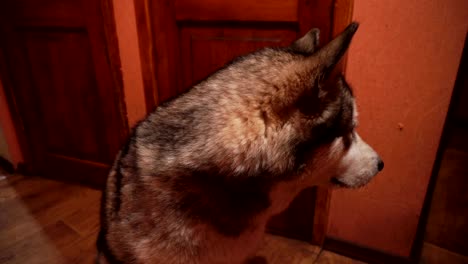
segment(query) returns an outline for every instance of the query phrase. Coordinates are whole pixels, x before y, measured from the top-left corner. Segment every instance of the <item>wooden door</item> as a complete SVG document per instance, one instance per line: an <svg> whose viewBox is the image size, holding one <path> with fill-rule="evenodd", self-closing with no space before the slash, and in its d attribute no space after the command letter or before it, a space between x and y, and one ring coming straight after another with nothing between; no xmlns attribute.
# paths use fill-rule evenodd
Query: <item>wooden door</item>
<svg viewBox="0 0 468 264"><path fill-rule="evenodd" d="M147 107L149 111L162 102L183 92L237 56L250 52L265 46L285 46L314 27L321 29L321 43L327 42L333 32L333 16L338 10L346 15L339 19L341 23L349 19L351 1L327 0L240 0L235 1L221 0L134 0L136 9ZM322 243L325 233L328 204L328 191L320 189L307 189L297 198L286 212L273 218L269 226L270 231L288 236L318 243Z"/></svg>
<svg viewBox="0 0 468 264"><path fill-rule="evenodd" d="M2 80L6 87L8 98L17 121L17 127L22 139L22 148L26 155L26 161L33 173L61 179L93 184L97 186L101 185L124 137L127 133L126 120L121 95L121 83L118 76L119 60L116 51L115 33L113 26L112 8L109 1L85 0L5 0L0 2Z"/></svg>

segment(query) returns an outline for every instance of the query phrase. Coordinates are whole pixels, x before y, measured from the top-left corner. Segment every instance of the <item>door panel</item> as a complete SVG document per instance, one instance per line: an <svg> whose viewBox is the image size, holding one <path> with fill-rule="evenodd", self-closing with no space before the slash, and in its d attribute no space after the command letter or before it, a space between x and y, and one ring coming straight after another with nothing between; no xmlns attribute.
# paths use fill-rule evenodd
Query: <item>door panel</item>
<svg viewBox="0 0 468 264"><path fill-rule="evenodd" d="M98 101L94 93L97 86L88 39L84 31L78 30L74 32L33 32L23 31L22 36L24 47L25 60L29 62L29 71L33 88L30 92L35 93L36 107L44 124L43 139L44 146L47 153L100 162L109 162L105 157L110 157L104 140L106 131L101 129L98 121L105 118L99 106ZM87 111L83 111L83 106L87 106Z"/></svg>
<svg viewBox="0 0 468 264"><path fill-rule="evenodd" d="M295 35L293 32L286 30L263 29L254 31L250 29L222 27L216 28L183 26L180 30L180 43L181 47L180 51L183 59L182 68L183 83L181 92L188 88L192 85L204 79L233 59L239 56L256 50L266 46L277 46L286 45L295 39Z"/></svg>
<svg viewBox="0 0 468 264"><path fill-rule="evenodd" d="M256 21L265 22L269 21L274 22L294 22L298 21L298 1L284 0L266 0L248 1L244 0L240 1L199 0L175 0L175 14L177 22L186 20L195 21Z"/></svg>
<svg viewBox="0 0 468 264"><path fill-rule="evenodd" d="M66 180L102 185L109 168L127 131L118 83L114 80L107 49L109 44L106 40L100 2L89 0L29 0L15 1L11 0L0 3L2 19L3 52L5 59L6 76L10 81L11 96L20 115L26 140L27 161L34 173Z"/></svg>
<svg viewBox="0 0 468 264"><path fill-rule="evenodd" d="M152 110L155 106L183 92L238 56L266 46L285 46L314 27L321 29L321 43L327 42L331 34L335 0L260 0L256 1L244 0L235 1L219 0L160 0L156 1L142 0L135 0L140 42L141 57L145 83L145 93L148 110ZM315 189L307 189L299 196L285 213L273 218L269 226L269 230L288 236L319 243L323 240L326 223L326 211L314 215L314 208L322 208L327 211L328 192ZM316 201L324 202L316 205ZM315 225L319 231L315 233Z"/></svg>
<svg viewBox="0 0 468 264"><path fill-rule="evenodd" d="M147 96L150 97L148 109L152 109L155 105L177 95L222 65L239 55L266 46L279 46L288 44L297 37L305 33L313 27L321 28L321 39L325 41L330 37L333 4L333 0L319 1L297 0L250 1L246 0L239 1L191 0L181 0L171 1L167 0L151 1L137 0L137 5L146 10L139 13L147 14L151 24L150 30L153 41L149 44L145 43L141 44L141 49L150 51L148 55L154 58L147 72L154 72L156 85L148 87ZM153 91L154 86L158 87L157 92ZM147 37L141 40L147 42ZM142 58L143 63L148 60Z"/></svg>

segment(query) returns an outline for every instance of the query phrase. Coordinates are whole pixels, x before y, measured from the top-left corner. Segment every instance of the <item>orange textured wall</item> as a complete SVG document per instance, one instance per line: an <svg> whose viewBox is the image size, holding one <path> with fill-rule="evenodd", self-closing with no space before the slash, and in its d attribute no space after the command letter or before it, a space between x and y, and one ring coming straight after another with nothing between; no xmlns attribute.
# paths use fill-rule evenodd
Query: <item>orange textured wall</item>
<svg viewBox="0 0 468 264"><path fill-rule="evenodd" d="M381 155L385 162L385 170L368 186L359 190L338 190L333 192L332 199L328 235L360 245L403 256L408 256L414 239L418 221L439 142L458 68L468 24L468 1L458 0L394 0L390 1L370 0L355 0L354 19L362 23L349 51L346 77L354 87L360 112L360 123L359 132Z"/></svg>

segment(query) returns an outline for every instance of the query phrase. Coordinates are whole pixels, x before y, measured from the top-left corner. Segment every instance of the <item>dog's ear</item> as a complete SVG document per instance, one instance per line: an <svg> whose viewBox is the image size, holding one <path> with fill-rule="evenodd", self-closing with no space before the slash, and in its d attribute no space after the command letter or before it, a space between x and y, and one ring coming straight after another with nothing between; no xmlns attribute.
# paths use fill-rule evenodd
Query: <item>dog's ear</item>
<svg viewBox="0 0 468 264"><path fill-rule="evenodd" d="M289 48L294 51L300 53L311 54L316 51L317 48L319 44L319 38L320 30L317 28L313 28L302 37L291 44Z"/></svg>
<svg viewBox="0 0 468 264"><path fill-rule="evenodd" d="M354 34L357 30L359 25L357 22L353 22L339 35L326 45L322 48L317 51L313 57L319 60L317 61L319 69L323 72L329 72L338 62L346 51L351 41Z"/></svg>

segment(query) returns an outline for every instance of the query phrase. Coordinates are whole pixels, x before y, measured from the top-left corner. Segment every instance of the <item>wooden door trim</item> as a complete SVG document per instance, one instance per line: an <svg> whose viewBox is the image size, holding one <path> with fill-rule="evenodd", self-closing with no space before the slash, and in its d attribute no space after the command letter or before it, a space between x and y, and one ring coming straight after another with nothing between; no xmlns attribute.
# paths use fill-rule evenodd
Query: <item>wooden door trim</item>
<svg viewBox="0 0 468 264"><path fill-rule="evenodd" d="M13 86L10 79L7 66L6 59L4 55L4 46L0 44L0 80L2 83L3 88L10 113L14 128L22 155L23 159L23 163L18 165L18 170L21 169L20 173L26 173L32 170L27 162L31 160L31 154L27 146L27 139L22 118L21 117L17 103L14 96L13 90ZM0 43L5 43L2 36L0 39ZM1 29L0 32L4 32Z"/></svg>
<svg viewBox="0 0 468 264"><path fill-rule="evenodd" d="M7 58L5 54L6 46L5 32L7 32L6 26L5 16L2 14L0 14L0 80L2 84L6 99L7 105L9 109L14 128L23 159L23 163L19 164L17 170L21 173L27 173L31 171L31 165L30 161L32 160L32 154L28 146L28 142L23 119L22 119L17 101L14 95L14 86L11 79L12 74L10 74L7 61Z"/></svg>
<svg viewBox="0 0 468 264"><path fill-rule="evenodd" d="M159 99L158 96L158 89L156 77L155 62L156 58L154 53L155 51L155 46L153 45L152 20L150 14L151 6L151 1L147 0L134 0L134 4L136 19L137 31L140 53L140 57L143 80L144 94L147 113L151 112L157 105Z"/></svg>
<svg viewBox="0 0 468 264"><path fill-rule="evenodd" d="M121 142L123 142L127 137L129 133L129 128L127 116L127 111L125 101L123 78L121 68L120 52L118 44L118 40L113 5L113 0L100 0L101 13L103 17L103 28L105 36L104 40L106 45L108 63L111 70L112 78L114 85L114 102L118 107L121 124L120 123L121 130L116 133L119 133Z"/></svg>
<svg viewBox="0 0 468 264"><path fill-rule="evenodd" d="M152 1L148 0L133 0L135 9L137 29L138 38L140 53L140 57L143 80L144 88L144 93L147 111L148 113L154 109L158 104L158 88L156 76L155 63L156 59L155 54L155 46L153 42L154 37L153 32L153 21L151 15L152 6L151 5ZM332 11L332 32L326 32L335 35L343 29L351 22L354 2L354 0L334 0ZM309 15L303 11L306 4L310 4L311 1L303 0L300 5L300 15L307 16L307 20L311 19ZM309 29L301 28L298 30L302 33ZM344 62L340 69L344 71ZM111 0L102 0L106 2Z"/></svg>
<svg viewBox="0 0 468 264"><path fill-rule="evenodd" d="M119 131L117 131L122 142L127 136L129 132L123 88L123 79L121 71L120 53L119 53L117 33L115 25L115 21L112 0L100 0L100 11L102 15L102 21L107 54L106 53L107 61L111 70L113 84L115 88L112 90L115 92L114 99L119 111L119 118L121 122ZM6 43L3 39L4 34L1 34L0 53L0 79L2 83L9 109L12 117L13 123L23 157L23 163L18 165L18 172L28 174L32 172L31 162L33 159L32 154L28 146L28 141L24 126L24 122L21 116L19 107L17 104L13 90L14 86L11 79L8 68L8 64L4 53L6 48L2 43ZM0 32L5 32L4 28L0 28Z"/></svg>
<svg viewBox="0 0 468 264"><path fill-rule="evenodd" d="M319 245L323 245L327 234L329 210L332 190L322 187L317 187L316 196L314 221L313 226L312 243ZM331 31L332 36L338 35L352 20L354 0L335 0L333 8L332 33ZM347 57L344 57L334 71L345 72Z"/></svg>
<svg viewBox="0 0 468 264"><path fill-rule="evenodd" d="M147 110L148 113L154 109L158 104L158 85L157 85L155 46L153 42L154 37L151 13L151 0L133 0L135 8L141 65L144 83L144 93ZM328 216L331 194L332 191L326 188L318 188L316 194L315 210L312 239L312 243L320 245L324 243L326 235L328 222ZM354 0L334 0L330 15L332 16L331 32L325 32L328 34L336 35L340 32L351 22L353 10ZM304 12L306 6L311 4L311 1L305 0L301 0L299 7L299 15L306 16L306 21L312 21L314 14L308 14ZM337 68L337 70L342 72L345 70L346 60L344 58ZM305 33L309 28L299 28L300 33Z"/></svg>

